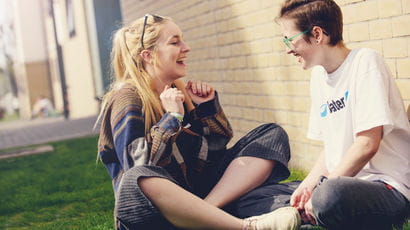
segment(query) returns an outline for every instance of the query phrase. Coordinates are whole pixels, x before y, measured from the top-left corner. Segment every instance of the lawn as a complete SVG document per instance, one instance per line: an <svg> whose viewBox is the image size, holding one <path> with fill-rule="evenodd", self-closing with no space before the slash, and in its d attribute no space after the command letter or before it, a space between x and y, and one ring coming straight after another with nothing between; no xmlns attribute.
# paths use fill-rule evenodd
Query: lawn
<svg viewBox="0 0 410 230"><path fill-rule="evenodd" d="M49 153L4 160L0 160L0 229L76 229L96 230L101 229L113 229L113 194L110 179L103 165L96 162L96 155L97 137L88 137L84 138L51 143L54 147L54 151ZM301 180L305 175L302 171L293 171L289 180ZM408 223L404 230L410 230L410 226Z"/></svg>
<svg viewBox="0 0 410 230"><path fill-rule="evenodd" d="M30 156L0 161L0 229L112 229L113 223L112 215L113 205L113 192L108 174L101 163L96 164L96 155L97 137L92 137L52 143L54 147L54 152L41 155Z"/></svg>

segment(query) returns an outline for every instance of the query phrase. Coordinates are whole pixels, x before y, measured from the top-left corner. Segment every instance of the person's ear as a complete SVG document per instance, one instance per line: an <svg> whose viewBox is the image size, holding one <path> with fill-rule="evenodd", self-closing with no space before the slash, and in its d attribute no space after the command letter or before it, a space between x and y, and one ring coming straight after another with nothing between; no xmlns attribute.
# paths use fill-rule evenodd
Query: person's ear
<svg viewBox="0 0 410 230"><path fill-rule="evenodd" d="M321 43L321 42L323 39L323 34L324 36L323 30L322 28L318 26L314 26L311 33L312 33L313 37L314 37L315 41L317 44Z"/></svg>
<svg viewBox="0 0 410 230"><path fill-rule="evenodd" d="M140 54L141 58L143 59L145 63L149 63L152 64L152 54L150 50L143 50Z"/></svg>

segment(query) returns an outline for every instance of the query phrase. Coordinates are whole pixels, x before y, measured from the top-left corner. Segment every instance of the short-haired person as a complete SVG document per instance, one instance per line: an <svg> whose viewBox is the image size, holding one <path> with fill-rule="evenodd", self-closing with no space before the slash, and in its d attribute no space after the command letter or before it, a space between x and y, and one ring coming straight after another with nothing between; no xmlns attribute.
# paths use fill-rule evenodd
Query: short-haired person
<svg viewBox="0 0 410 230"><path fill-rule="evenodd" d="M115 221L118 229L174 229L175 227L189 229L295 229L301 224L297 208L287 207L286 203L275 199L273 195L287 193L288 198L294 189L278 182L290 176L287 165L290 155L288 137L284 130L276 124L265 124L253 130L240 140L231 149L226 149L226 145L232 136L232 129L219 103L217 93L209 84L197 81L185 83L180 80L186 73L185 61L190 48L185 42L180 28L169 18L156 15L147 15L116 31L113 42L112 61L116 79L111 90L106 94L100 116L101 126L99 142L99 157L108 170L112 180L115 197ZM257 199L253 199L255 193L261 194ZM226 213L222 208L232 211Z"/></svg>
<svg viewBox="0 0 410 230"><path fill-rule="evenodd" d="M410 127L401 97L391 74L382 58L373 50L367 48L349 49L343 44L342 33L343 26L341 8L332 0L286 0L282 6L277 21L281 27L287 53L296 57L304 70L313 67L310 81L311 103L308 138L324 141L324 148L313 168L305 179L291 196L291 205L300 209L303 221L314 223L329 229L390 229L394 226L401 226L409 214L410 184Z"/></svg>

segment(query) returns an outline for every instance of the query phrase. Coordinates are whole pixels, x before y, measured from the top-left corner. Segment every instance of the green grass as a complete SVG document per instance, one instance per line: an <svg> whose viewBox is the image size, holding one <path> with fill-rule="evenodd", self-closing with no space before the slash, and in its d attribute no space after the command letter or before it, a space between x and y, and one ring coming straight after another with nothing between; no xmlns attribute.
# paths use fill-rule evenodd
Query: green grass
<svg viewBox="0 0 410 230"><path fill-rule="evenodd" d="M96 155L97 137L88 137L87 138L77 139L53 143L55 151L47 154L4 160L0 161L0 229L112 229L113 223L112 215L114 199L109 175L101 163L96 164Z"/></svg>
<svg viewBox="0 0 410 230"><path fill-rule="evenodd" d="M106 170L101 163L96 164L96 156L97 136L52 143L55 150L49 153L4 160L0 160L0 229L60 229L88 229L92 230L113 229L113 209L114 199L110 179ZM305 172L293 170L291 175L287 181L301 180L306 176ZM410 230L410 224L406 224L405 230ZM0 152L4 154L4 150Z"/></svg>
<svg viewBox="0 0 410 230"><path fill-rule="evenodd" d="M18 113L8 114L6 113L2 119L0 119L0 122L5 122L14 121L19 119L19 115Z"/></svg>

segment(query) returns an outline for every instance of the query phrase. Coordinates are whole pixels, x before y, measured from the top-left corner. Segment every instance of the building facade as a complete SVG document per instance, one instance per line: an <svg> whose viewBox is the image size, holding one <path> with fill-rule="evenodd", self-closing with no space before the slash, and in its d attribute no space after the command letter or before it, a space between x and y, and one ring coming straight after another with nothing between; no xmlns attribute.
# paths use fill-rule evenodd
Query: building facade
<svg viewBox="0 0 410 230"><path fill-rule="evenodd" d="M276 122L283 126L289 134L292 153L291 167L310 169L322 148L320 143L306 138L310 102L309 93L309 80L310 72L302 70L292 55L286 55L279 27L274 21L283 0L166 0L121 0L124 23L129 23L149 12L172 17L184 33L184 38L191 48L187 61L189 72L186 78L204 80L213 85L219 93L222 104L234 128L236 140L261 123ZM344 40L349 48L368 47L377 50L386 60L400 89L406 108L410 105L410 0L335 0L341 6L344 16Z"/></svg>
<svg viewBox="0 0 410 230"><path fill-rule="evenodd" d="M109 68L109 59L111 47L111 32L121 25L121 15L119 2L115 0L17 0L13 2L16 41L16 57L14 61L14 66L18 87L18 95L20 103L20 117L26 119L30 117L36 98L41 95L51 99L57 111L63 114L68 118L78 118L97 115L99 111L99 99L104 93L109 84L110 73Z"/></svg>

